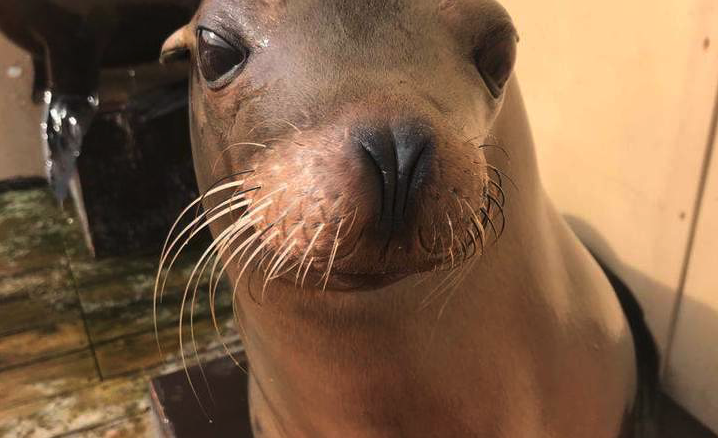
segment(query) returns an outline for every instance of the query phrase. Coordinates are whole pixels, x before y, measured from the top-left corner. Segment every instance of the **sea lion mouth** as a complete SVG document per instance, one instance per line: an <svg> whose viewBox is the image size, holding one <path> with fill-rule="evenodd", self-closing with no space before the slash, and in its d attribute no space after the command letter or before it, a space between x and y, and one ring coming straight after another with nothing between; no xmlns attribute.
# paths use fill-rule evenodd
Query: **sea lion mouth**
<svg viewBox="0 0 718 438"><path fill-rule="evenodd" d="M375 222L366 223L366 218L357 220L358 213L345 216L334 229L328 230L323 234L327 239L316 239L325 230L321 229L316 233L306 232L307 238L304 244L289 246L288 242L296 240L297 233L289 226L284 233L285 238L269 242L259 238L259 246L264 245L263 257L259 257L260 272L265 272L265 282L280 279L292 282L298 287L315 287L336 290L372 290L384 287L410 276L435 272L449 272L460 268L472 259L483 255L487 246L498 240L505 228L504 207L507 199L502 187L504 178L499 170L495 169L493 178L488 178L479 201L474 201L456 191L450 191L450 208L443 209L444 215L442 219L419 215L411 220L412 225L388 236L380 225ZM311 253L321 245L321 250Z"/></svg>

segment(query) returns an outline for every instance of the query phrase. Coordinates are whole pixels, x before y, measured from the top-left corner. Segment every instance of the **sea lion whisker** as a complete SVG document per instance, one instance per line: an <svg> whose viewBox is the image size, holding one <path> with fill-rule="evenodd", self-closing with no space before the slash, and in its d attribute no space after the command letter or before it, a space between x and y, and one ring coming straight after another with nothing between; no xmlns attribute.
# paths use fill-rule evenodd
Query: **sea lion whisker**
<svg viewBox="0 0 718 438"><path fill-rule="evenodd" d="M190 334L195 358L201 377L210 399L213 405L216 405L213 393L208 380L200 357L194 330L194 320L196 303L197 295L198 297L197 291L201 277L201 274L196 281L190 306Z"/></svg>
<svg viewBox="0 0 718 438"><path fill-rule="evenodd" d="M292 242L286 250L282 252L282 256L279 252L283 250L282 249L289 241L293 237L295 233L305 225L304 221L300 223L295 225L292 230L287 236L284 242L280 246L273 257L268 264L270 268L265 274L265 280L263 288L263 293L270 279L278 265L278 263L274 263L278 260L277 259L287 255L290 250L295 246L296 246L297 240L293 238Z"/></svg>
<svg viewBox="0 0 718 438"><path fill-rule="evenodd" d="M315 259L315 257L312 257L307 264L306 268L303 275L300 287L303 289L307 275Z"/></svg>
<svg viewBox="0 0 718 438"><path fill-rule="evenodd" d="M347 230L344 236L340 237L340 240L343 240L348 237L352 230L356 222L356 220L358 213L358 207L354 210L352 221L347 229Z"/></svg>
<svg viewBox="0 0 718 438"><path fill-rule="evenodd" d="M160 288L160 301L161 303L162 293L165 288L169 273L177 259L184 249L197 234L204 229L220 218L226 215L236 209L242 208L251 204L251 201L245 201L237 205L226 208L221 211L211 218L203 221L203 217L197 218L198 221L203 223L199 226L195 227L193 231L186 237L170 261L167 266L167 272ZM195 223L194 223L184 229L170 246L170 250L162 257L161 266L164 266L167 257L171 254L171 250L179 241L186 232L189 232ZM222 205L229 203L231 203L231 199L221 204Z"/></svg>
<svg viewBox="0 0 718 438"><path fill-rule="evenodd" d="M257 207L247 210L239 220L229 227L233 229L232 234L225 236L227 245L230 245L247 230L240 225L244 222L245 224L252 216L272 205L274 200L270 199L267 199L271 194L270 193L254 203L259 204ZM256 224L259 221L253 221L252 226ZM223 269L218 278L217 282L224 271ZM265 218L262 215L259 219Z"/></svg>
<svg viewBox="0 0 718 438"><path fill-rule="evenodd" d="M212 194L221 192L225 190L234 189L232 196L229 199L245 194L253 190L257 190L260 188L254 188L251 190L239 193L242 186L248 182L252 175L247 176L245 179L228 183L223 183L223 181L239 176L251 174L255 171L254 170L250 170L231 174L219 179L211 186L208 189L205 193L189 206L195 205L195 218L200 217L200 210L203 206L204 201ZM206 210L203 214L210 214ZM168 235L169 240L170 235Z"/></svg>
<svg viewBox="0 0 718 438"><path fill-rule="evenodd" d="M509 163L511 160L511 158L507 150L503 147L499 145L493 144L484 144L477 146L480 149L493 148L497 149L504 154L506 158Z"/></svg>
<svg viewBox="0 0 718 438"><path fill-rule="evenodd" d="M493 179L489 179L489 184L496 188L501 196L501 206L505 206L506 200L506 195L503 189L500 184L496 183Z"/></svg>
<svg viewBox="0 0 718 438"><path fill-rule="evenodd" d="M278 255L282 248L299 228L296 224L293 231L288 235L283 243L279 246L280 250L274 251L268 248L268 250L254 266L248 277L249 280L253 277L257 270L262 268L262 266L268 257L272 256L266 268L264 269L265 277L270 266ZM300 199L297 199L266 229L269 230L282 222L299 203Z"/></svg>
<svg viewBox="0 0 718 438"><path fill-rule="evenodd" d="M305 252L298 267L295 282L295 287L299 279L301 273L301 269L303 265L314 246L320 234L323 230L326 224L323 223L318 227L317 231L312 239Z"/></svg>
<svg viewBox="0 0 718 438"><path fill-rule="evenodd" d="M447 263L448 254L444 241L444 237L439 235L439 239L441 244L441 253L442 257L440 262L437 264L437 268L438 267L442 266Z"/></svg>
<svg viewBox="0 0 718 438"><path fill-rule="evenodd" d="M256 241L257 237L263 232L261 230L257 230L253 235L243 241L231 254L224 262L214 285L210 293L213 303L216 293L216 289L223 274L238 254L243 251ZM233 295L232 300L232 308L234 317L239 321L239 317L236 310L236 304ZM214 306L213 304L211 310L216 331L219 332L219 327L218 329L214 311ZM229 247L235 240L240 237L240 234L237 234L235 239L231 242L227 243ZM259 217L258 220L260 220L264 217Z"/></svg>
<svg viewBox="0 0 718 438"><path fill-rule="evenodd" d="M453 196L455 200L456 200L460 210L460 214L462 217L464 213L462 204L459 196L455 189L451 189L453 190L449 190L449 194L450 192Z"/></svg>
<svg viewBox="0 0 718 438"><path fill-rule="evenodd" d="M454 256L453 249L455 238L453 225L450 217L448 213L446 213L446 218L447 218L450 231L450 240L449 253L451 260L451 266L450 270L454 268L455 261Z"/></svg>
<svg viewBox="0 0 718 438"><path fill-rule="evenodd" d="M219 275L217 275L216 270L226 251L230 249L232 244L244 233L264 219L264 214L253 219L252 216L262 210L259 210L246 217L231 226L235 229L223 239L217 251L217 256L210 272L210 278L209 282L210 286L210 294L212 291L212 286L216 287L224 271L221 271Z"/></svg>
<svg viewBox="0 0 718 438"><path fill-rule="evenodd" d="M420 304L420 310L424 310L433 302L438 293L442 288L459 270L452 270L444 271L445 275L446 274L442 280L423 298Z"/></svg>
<svg viewBox="0 0 718 438"><path fill-rule="evenodd" d="M189 374L183 342L183 333L182 329L184 322L185 309L190 288L194 278L203 262L212 252L218 242L219 239L213 242L204 252L194 267L185 286L185 290L183 294L180 307L179 328L179 344L182 362L191 389L196 399L207 416L209 418L199 398L198 394ZM227 233L232 230L228 229L222 232Z"/></svg>
<svg viewBox="0 0 718 438"><path fill-rule="evenodd" d="M261 242L250 256L246 261L237 278L234 289L233 294L236 294L238 284L249 265L254 258L268 245L272 242L274 238L280 234L279 230L274 230L265 240ZM270 229L274 227L274 224L272 224L261 234L263 234ZM262 295L262 302L264 298L264 295Z"/></svg>
<svg viewBox="0 0 718 438"><path fill-rule="evenodd" d="M244 199L244 195L255 189L251 189L232 196L230 199L226 200L214 207L209 211L195 217L174 239L171 244L165 246L161 254L160 261L160 265L158 269L159 274L162 270L167 258L181 238L189 232L190 236L188 240L195 236L201 227L200 223L211 214L219 210L218 217L227 213L234 209L232 208L221 210L225 207L238 199ZM234 183L226 184L226 187L230 187L235 185ZM201 198L195 201L196 202L200 202ZM171 232L173 234L176 225ZM237 182L241 184L243 182Z"/></svg>
<svg viewBox="0 0 718 438"><path fill-rule="evenodd" d="M221 179L208 188L203 195L199 197L192 202L180 213L170 229L164 242L161 254L164 253L175 229L179 224L182 219L193 207L198 206L208 197L221 192L227 189L241 186L245 182L244 180L231 182L220 186L221 182L234 177L252 173L252 169L247 171L237 172Z"/></svg>
<svg viewBox="0 0 718 438"><path fill-rule="evenodd" d="M230 149L235 148L239 146L253 146L258 147L262 149L269 149L268 145L262 143L248 142L239 142L233 143L228 145L220 151L218 156L213 164L211 168L211 173L215 174L217 170L217 167L224 156Z"/></svg>
<svg viewBox="0 0 718 438"><path fill-rule="evenodd" d="M297 269L299 263L300 262L296 261L291 265L284 270L284 267L288 262L292 260L291 257L287 257L280 266L277 270L277 273L272 277L270 281L280 278L284 276Z"/></svg>
<svg viewBox="0 0 718 438"><path fill-rule="evenodd" d="M208 248L206 254L197 262L196 266L203 265L197 278L193 295L193 302L197 292L198 287L202 276L213 256L215 259L212 268L208 286L209 290L210 310L216 332L229 356L239 365L238 361L234 358L225 342L221 339L214 306L216 290L223 271L217 278L217 282L213 284L213 277L217 265L225 251L233 241L240 237L242 233L261 220L262 216L251 221L252 217L264 208L264 205L247 213L242 220L234 223L215 239ZM190 284L195 272L193 271L188 283ZM269 203L264 204L269 206Z"/></svg>
<svg viewBox="0 0 718 438"><path fill-rule="evenodd" d="M472 258L477 254L478 250L478 244L477 240L472 231L470 227L467 230L467 234L468 234L471 240L471 245L473 249L473 251L469 257L467 258Z"/></svg>
<svg viewBox="0 0 718 438"><path fill-rule="evenodd" d="M280 244L278 249L276 250L274 255L269 262L269 266L272 266L275 261L279 255L285 245L287 245L297 231L303 227L307 223L303 220L301 223L295 224L291 231L287 235L284 241Z"/></svg>
<svg viewBox="0 0 718 438"><path fill-rule="evenodd" d="M484 236L485 231L483 227L477 220L474 216L473 218L472 216L471 221L477 231L477 236L475 237L478 237L481 248L481 253L482 257L485 252L485 234Z"/></svg>
<svg viewBox="0 0 718 438"><path fill-rule="evenodd" d="M269 206L272 202L266 202L252 210L242 218L227 228L232 230L220 239L215 239L218 243L217 256L210 272L210 294L214 293L225 270L231 258L225 261L218 275L216 275L216 269L218 265L222 260L226 251L246 232L264 219L264 214L254 218L254 216ZM251 240L253 236L249 236L244 242ZM238 247L244 248L244 243ZM232 255L236 255L236 250Z"/></svg>
<svg viewBox="0 0 718 438"><path fill-rule="evenodd" d="M325 275L324 276L324 281L322 289L323 293L325 291L328 283L333 266L340 241L340 233L345 219L341 219L338 226L336 235L334 240L334 244L332 250Z"/></svg>
<svg viewBox="0 0 718 438"><path fill-rule="evenodd" d="M285 185L265 195L261 198L253 202L254 205L259 204L259 206L253 209L249 209L245 212L240 220L249 217L254 214L272 205L274 201L270 197L286 189L286 185ZM244 253L240 256L240 260L246 254ZM224 272L224 269L221 271Z"/></svg>
<svg viewBox="0 0 718 438"><path fill-rule="evenodd" d="M491 227L497 240L498 240L499 236L499 234L493 222L486 209L482 207L481 212L485 215L485 219Z"/></svg>
<svg viewBox="0 0 718 438"><path fill-rule="evenodd" d="M282 122L288 125L297 131L298 129L296 126L285 119L279 118L272 118L270 119L266 119L261 122L255 124L248 132L248 136L251 136L258 128L271 126L274 121ZM301 133L301 131L298 132Z"/></svg>
<svg viewBox="0 0 718 438"><path fill-rule="evenodd" d="M481 226L480 221L476 212L468 201L464 200L464 201L472 214L470 218L474 226L477 230L479 239L481 244L481 253L483 256L485 249L485 231L483 226Z"/></svg>
<svg viewBox="0 0 718 438"><path fill-rule="evenodd" d="M296 125L285 119L277 119L277 120L285 123L295 130L297 134L301 135L302 133L303 135L303 131L296 126Z"/></svg>
<svg viewBox="0 0 718 438"><path fill-rule="evenodd" d="M297 239L294 239L291 244L287 246L287 247L283 252L281 256L277 259L269 272L266 277L263 287L263 294L266 289L270 281L274 278L273 276L279 268L283 262L287 260L287 257L290 251L295 247L297 243Z"/></svg>
<svg viewBox="0 0 718 438"><path fill-rule="evenodd" d="M469 233L469 234L472 239L474 244L473 249L473 253L469 254L468 247L467 243L462 239L459 239L462 249L462 253L464 262L475 255L477 250L475 238ZM456 192L452 192L455 198L460 210L460 214L463 218L464 214L464 210L462 200Z"/></svg>
<svg viewBox="0 0 718 438"><path fill-rule="evenodd" d="M295 232L302 228L306 225L306 220L304 220L300 223L295 225L295 227L292 231L287 237L280 247L280 249L277 253L281 251L281 247L283 247L291 238ZM283 215L279 220L280 221L287 217L288 213L295 207L299 200L297 200L287 209ZM319 208L318 204L305 213L306 217L311 217ZM274 257L270 262L270 264L274 262Z"/></svg>
<svg viewBox="0 0 718 438"><path fill-rule="evenodd" d="M499 238L504 233L506 224L506 217L505 215L503 206L492 196L487 194L487 198L488 197L490 202L492 201L495 203L501 214L502 222L501 227L501 231L500 231L498 236L496 237Z"/></svg>
<svg viewBox="0 0 718 438"><path fill-rule="evenodd" d="M157 311L158 295L160 304L161 303L167 280L174 264L184 248L188 245L192 238L207 225L203 225L199 228L195 228L189 236L184 241L171 260L166 269L166 274L162 280L162 274L165 269L165 264L172 250L182 237L186 233L196 224L203 219L203 217L197 218L180 233L165 250L161 255L153 293L153 324L160 354L162 355L161 347L159 344L159 333L157 325ZM226 211L231 211L232 207L224 210L226 215ZM228 202L223 202L218 208L226 204Z"/></svg>
<svg viewBox="0 0 718 438"><path fill-rule="evenodd" d="M455 277L455 281L451 285L447 287L446 291L448 291L446 299L440 309L437 315L437 322L441 319L451 299L455 294L458 289L458 287L465 279L476 261L474 258L474 261L464 266L461 270L459 275Z"/></svg>
<svg viewBox="0 0 718 438"><path fill-rule="evenodd" d="M460 269L456 269L449 271L449 275L442 281L432 293L427 302L425 308L437 299L444 294L460 281L462 278L463 273L467 271L468 264L464 264Z"/></svg>
<svg viewBox="0 0 718 438"><path fill-rule="evenodd" d="M423 273L418 270L417 271L415 275L420 275L420 278L413 284L414 289L415 288L426 282L431 276L427 274L423 275L421 275ZM435 272L436 267L434 267L434 270L430 273L435 273L436 271Z"/></svg>
<svg viewBox="0 0 718 438"><path fill-rule="evenodd" d="M226 353L239 368L246 372L246 370L235 357L224 340L220 330L216 315L216 305L215 307L217 288L221 278L229 264L228 262L223 265L219 274L216 278L216 282L212 284L212 275L214 275L215 266L213 266L211 273L209 285L210 289L209 293L210 297L210 313L214 329ZM229 242L222 251L222 253L218 253L215 261L215 265L222 259L225 248L229 248L232 242ZM242 250L243 246L241 244L230 256L229 261ZM263 215L254 220L253 223L247 224L247 229L251 228L255 224L263 219ZM236 314L235 304L233 300L232 305L233 313L237 321L240 322ZM251 238L244 240L248 245L251 240ZM237 233L236 235L238 239L241 234Z"/></svg>
<svg viewBox="0 0 718 438"><path fill-rule="evenodd" d="M205 197L213 195L229 188L237 187L242 185L245 181L238 181L236 182L230 183L223 185L224 186L208 190L204 195L196 199L181 212L171 227L168 233L160 253L160 260L155 287L155 291L158 288L160 275L163 269L163 265L166 253L172 249L168 249L169 242L182 219L191 209L202 202L205 198ZM172 243L176 243L176 241Z"/></svg>
<svg viewBox="0 0 718 438"><path fill-rule="evenodd" d="M466 246L466 242L463 241L465 240L458 237L456 239L459 243L460 248L461 252L461 264L462 264L466 262L469 251L468 247Z"/></svg>
<svg viewBox="0 0 718 438"><path fill-rule="evenodd" d="M500 178L506 178L511 184L514 188L515 190L520 191L519 187L517 185L511 177L505 172L497 167L487 163L482 164L489 169L493 170L499 177ZM501 183L500 181L501 185L503 185L502 181Z"/></svg>

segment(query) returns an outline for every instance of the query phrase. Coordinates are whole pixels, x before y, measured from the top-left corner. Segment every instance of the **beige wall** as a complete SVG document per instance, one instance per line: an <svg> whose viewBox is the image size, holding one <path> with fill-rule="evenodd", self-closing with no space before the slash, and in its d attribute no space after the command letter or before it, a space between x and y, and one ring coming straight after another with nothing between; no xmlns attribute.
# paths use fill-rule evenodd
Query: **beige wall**
<svg viewBox="0 0 718 438"><path fill-rule="evenodd" d="M718 3L714 0L609 0L601 2L566 0L545 0L541 1L503 0L516 22L521 36L518 71L536 139L543 180L550 195L580 235L637 291L665 357L667 351L677 302L684 285L684 270L704 161L718 87ZM702 331L717 324L716 314L701 313L701 318L714 318L699 325L682 322L696 315L684 307L670 370L671 376L693 374L689 380L671 379L673 395L718 430L718 354L696 355L716 332ZM716 273L697 267L690 271L689 286L696 300L716 303ZM718 232L717 221L706 214L702 226L707 234ZM694 391L699 385L705 385L700 397ZM718 268L715 257L704 261Z"/></svg>
<svg viewBox="0 0 718 438"><path fill-rule="evenodd" d="M5 37L0 34L0 180L23 176L34 176L43 175L43 157L40 142L40 108L32 104L30 99L32 79L32 66L29 56L11 44Z"/></svg>
<svg viewBox="0 0 718 438"><path fill-rule="evenodd" d="M666 381L671 391L681 395L681 401L694 413L708 423L713 430L718 430L718 177L718 139L714 144L705 193L699 214L695 237L688 266L686 283L679 309L676 327L669 359L669 370Z"/></svg>

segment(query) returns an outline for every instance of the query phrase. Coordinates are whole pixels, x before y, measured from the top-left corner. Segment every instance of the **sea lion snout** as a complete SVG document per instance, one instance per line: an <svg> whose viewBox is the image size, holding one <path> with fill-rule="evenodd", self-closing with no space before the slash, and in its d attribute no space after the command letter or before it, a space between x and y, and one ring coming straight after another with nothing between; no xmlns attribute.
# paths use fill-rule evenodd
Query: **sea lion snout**
<svg viewBox="0 0 718 438"><path fill-rule="evenodd" d="M369 158L368 162L376 171L378 175L377 182L381 188L382 197L381 208L377 216L378 228L381 232L390 234L412 218L408 209L420 187L429 168L428 164L435 148L435 137L432 129L419 121L402 121L389 126L358 126L352 131L351 141L366 152Z"/></svg>

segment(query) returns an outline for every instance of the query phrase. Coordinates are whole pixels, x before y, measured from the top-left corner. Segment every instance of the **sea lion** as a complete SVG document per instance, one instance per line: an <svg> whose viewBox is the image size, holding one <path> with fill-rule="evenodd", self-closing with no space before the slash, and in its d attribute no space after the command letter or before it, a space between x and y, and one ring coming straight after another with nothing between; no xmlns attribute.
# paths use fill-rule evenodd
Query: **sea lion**
<svg viewBox="0 0 718 438"><path fill-rule="evenodd" d="M236 315L251 367L250 397L256 437L566 437L615 438L627 435L638 387L633 339L617 296L596 262L573 234L545 194L539 176L530 129L513 69L517 51L517 32L506 10L494 0L204 0L190 24L176 32L163 46L162 60L191 57L191 117L193 152L199 185L206 194L184 211L190 222L174 226L163 252L157 290L179 250L202 229L210 228L214 238L189 281L184 302L190 307L199 297L194 280L210 271L209 300L215 300L217 278L226 273L234 288ZM205 213L192 216L200 204Z"/></svg>

